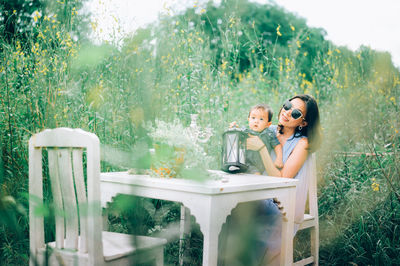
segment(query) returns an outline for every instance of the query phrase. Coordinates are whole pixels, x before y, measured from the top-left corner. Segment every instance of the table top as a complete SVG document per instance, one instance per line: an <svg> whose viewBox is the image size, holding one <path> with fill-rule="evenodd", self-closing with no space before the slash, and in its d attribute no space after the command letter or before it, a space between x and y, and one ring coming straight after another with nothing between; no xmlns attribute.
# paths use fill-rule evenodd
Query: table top
<svg viewBox="0 0 400 266"><path fill-rule="evenodd" d="M108 183L113 183L143 187L147 187L180 191L204 194L219 194L270 189L292 187L296 186L298 180L287 178L283 178L250 174L230 174L222 171L214 170L209 170L211 177L203 181L185 179L152 177L148 175L138 175L128 174L128 172L115 172L101 173L100 179L103 184Z"/></svg>

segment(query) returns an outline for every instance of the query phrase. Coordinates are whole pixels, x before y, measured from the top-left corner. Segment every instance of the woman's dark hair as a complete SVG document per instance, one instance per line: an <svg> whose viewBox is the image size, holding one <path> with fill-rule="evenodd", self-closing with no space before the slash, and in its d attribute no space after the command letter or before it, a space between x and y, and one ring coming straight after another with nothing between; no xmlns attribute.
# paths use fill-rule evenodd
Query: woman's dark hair
<svg viewBox="0 0 400 266"><path fill-rule="evenodd" d="M290 101L296 98L300 99L305 103L306 107L306 115L304 119L307 123L307 126L301 128L300 130L298 126L295 130L294 136L296 137L303 136L307 136L309 145L308 149L310 152L314 152L320 147L322 140L322 129L321 131L319 112L318 105L316 101L312 96L305 94L300 95L296 95L288 100ZM278 129L281 134L283 133L283 125L278 125Z"/></svg>

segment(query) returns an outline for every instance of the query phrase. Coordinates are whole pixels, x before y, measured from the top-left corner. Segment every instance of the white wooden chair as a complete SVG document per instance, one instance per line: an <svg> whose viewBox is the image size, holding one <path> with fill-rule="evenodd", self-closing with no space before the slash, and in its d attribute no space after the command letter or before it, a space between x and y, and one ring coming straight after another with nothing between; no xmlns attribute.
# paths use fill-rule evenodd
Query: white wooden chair
<svg viewBox="0 0 400 266"><path fill-rule="evenodd" d="M30 265L44 265L47 261L49 265L127 265L140 262L155 261L157 265L163 265L163 250L166 240L157 238L138 236L102 231L102 221L100 199L100 148L98 136L79 129L58 128L51 130L46 130L31 137L29 141L29 191L30 195L29 208L30 234ZM44 217L34 212L43 202L42 149L47 147L48 155L49 174L55 212L55 242L45 243L44 228ZM85 186L83 155L86 149L86 184ZM49 254L45 251L50 247Z"/></svg>
<svg viewBox="0 0 400 266"><path fill-rule="evenodd" d="M311 255L308 257L295 262L294 265L298 266L301 265L305 265L313 263L314 265L318 265L319 257L319 226L318 213L317 190L317 181L316 166L315 153L312 156L312 173L311 177L309 181L308 191L309 213L304 214L304 218L303 222L299 226L299 230L310 228L310 233Z"/></svg>

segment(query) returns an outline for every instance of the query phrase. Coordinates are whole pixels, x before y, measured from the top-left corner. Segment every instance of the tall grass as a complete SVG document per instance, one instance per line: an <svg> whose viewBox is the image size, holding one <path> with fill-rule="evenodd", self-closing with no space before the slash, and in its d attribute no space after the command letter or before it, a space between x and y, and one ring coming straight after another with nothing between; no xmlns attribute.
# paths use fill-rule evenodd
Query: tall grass
<svg viewBox="0 0 400 266"><path fill-rule="evenodd" d="M354 52L326 42L327 50L316 55L307 74L300 70L299 62L310 56L300 48L307 43L311 31L293 31L285 56L277 56L278 42L264 43L259 37L262 33L235 13L226 13L214 27L218 35L208 35L206 11L199 7L193 11L202 16L161 16L159 23L138 31L125 39L119 48L110 44L96 45L75 39L69 28L61 24L56 15L39 19L35 25L36 32L24 44L16 39L11 44L1 39L0 86L1 171L0 206L0 257L5 264L26 264L28 259L28 222L25 214L28 204L26 195L28 175L27 141L32 134L46 128L61 127L79 127L97 134L104 147L103 152L102 171L143 167L141 160L129 160L120 163L110 160L104 150L112 150L129 155L152 145L142 123L158 119L169 122L178 119L188 127L191 113L199 114L199 125L212 127L214 134L206 145L207 153L216 159L211 168L218 168L220 136L231 120L245 126L249 106L261 102L269 103L276 113L284 100L298 93L311 93L319 103L325 138L323 148L318 152L321 264L398 264L399 216L400 203L397 197L400 185L399 166L399 121L400 85L399 70L394 68L388 54L377 52L365 46ZM170 222L179 222L178 205L159 201L144 201L141 208L143 215L132 217L132 213L120 206L116 210L124 210L123 215L110 212L111 229L126 232L137 220L141 220L140 232L146 234L164 232ZM201 233L196 229L190 238L187 259L191 263L201 255ZM166 260L173 265L177 263L178 242L173 238L168 246ZM240 50L248 51L249 68L242 70L240 64ZM217 41L222 48L222 53L216 54L213 46ZM281 29L275 26L273 34L279 35ZM75 10L70 15L73 20Z"/></svg>

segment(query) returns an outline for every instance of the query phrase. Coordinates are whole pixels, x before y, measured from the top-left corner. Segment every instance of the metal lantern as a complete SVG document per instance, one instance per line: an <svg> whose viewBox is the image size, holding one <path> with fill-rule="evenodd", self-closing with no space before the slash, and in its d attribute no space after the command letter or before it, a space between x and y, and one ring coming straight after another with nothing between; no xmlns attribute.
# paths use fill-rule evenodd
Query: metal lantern
<svg viewBox="0 0 400 266"><path fill-rule="evenodd" d="M222 138L223 136L222 153L222 170L229 173L244 172L247 170L248 166L246 163L246 158L245 154L246 150L246 143L247 135L244 131L240 129L233 128L223 133Z"/></svg>

